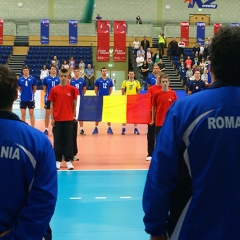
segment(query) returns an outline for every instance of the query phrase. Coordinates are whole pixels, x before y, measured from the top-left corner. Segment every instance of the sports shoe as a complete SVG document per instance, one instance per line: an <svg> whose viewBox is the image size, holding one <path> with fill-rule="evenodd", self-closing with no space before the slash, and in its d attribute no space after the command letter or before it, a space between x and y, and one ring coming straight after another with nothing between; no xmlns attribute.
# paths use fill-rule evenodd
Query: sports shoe
<svg viewBox="0 0 240 240"><path fill-rule="evenodd" d="M56 166L57 170L60 170L61 166L61 162L57 161L56 162Z"/></svg>
<svg viewBox="0 0 240 240"><path fill-rule="evenodd" d="M66 163L67 169L69 170L73 170L74 168L74 166L73 166L71 161L67 162Z"/></svg>
<svg viewBox="0 0 240 240"><path fill-rule="evenodd" d="M147 156L146 161L151 161L152 159L152 157L151 156Z"/></svg>
<svg viewBox="0 0 240 240"><path fill-rule="evenodd" d="M45 130L44 133L46 135L48 135L49 131L48 133L48 130Z"/></svg>
<svg viewBox="0 0 240 240"><path fill-rule="evenodd" d="M134 134L139 135L140 134L137 128L134 128Z"/></svg>
<svg viewBox="0 0 240 240"><path fill-rule="evenodd" d="M107 133L111 135L113 134L113 132L111 128L112 127L108 127Z"/></svg>
<svg viewBox="0 0 240 240"><path fill-rule="evenodd" d="M80 131L80 135L86 135L86 134L82 128Z"/></svg>
<svg viewBox="0 0 240 240"><path fill-rule="evenodd" d="M125 135L126 129L124 128L122 128L122 130L121 134L124 135Z"/></svg>
<svg viewBox="0 0 240 240"><path fill-rule="evenodd" d="M79 158L76 156L74 156L73 159L75 161L79 161Z"/></svg>
<svg viewBox="0 0 240 240"><path fill-rule="evenodd" d="M95 127L93 132L91 133L94 134L98 134L98 129L99 128Z"/></svg>

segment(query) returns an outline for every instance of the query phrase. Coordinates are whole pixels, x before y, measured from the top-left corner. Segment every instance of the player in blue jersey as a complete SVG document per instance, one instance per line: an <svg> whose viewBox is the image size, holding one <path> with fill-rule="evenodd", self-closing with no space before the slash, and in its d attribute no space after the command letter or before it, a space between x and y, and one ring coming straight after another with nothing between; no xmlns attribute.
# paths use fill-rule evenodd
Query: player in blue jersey
<svg viewBox="0 0 240 240"><path fill-rule="evenodd" d="M0 65L0 159L0 191L1 195L0 200L0 239L5 240L25 239L38 240L42 239L51 240L51 231L48 226L55 209L57 194L57 179L55 158L51 143L40 131L31 127L24 122L20 120L18 116L12 112L13 101L17 99L18 95L16 77L14 73L5 66ZM48 228L48 234L45 234L47 230Z"/></svg>
<svg viewBox="0 0 240 240"><path fill-rule="evenodd" d="M164 239L177 240L208 240L212 239L221 240L240 240L240 219L240 141L240 73L239 69L240 63L240 28L227 26L219 29L212 41L210 49L212 85L204 90L177 101L172 105L168 112L161 130L157 137L156 145L147 177L143 198L144 219L145 229L151 236L150 240L160 240Z"/></svg>
<svg viewBox="0 0 240 240"><path fill-rule="evenodd" d="M107 96L111 94L112 92L113 83L112 79L108 78L107 75L107 70L104 66L101 70L102 77L98 78L95 82L95 94L98 96ZM93 132L91 133L94 134L98 134L98 128L99 122L95 122L95 127ZM111 123L109 122L107 123L108 127L107 133L111 135L113 132L111 127Z"/></svg>
<svg viewBox="0 0 240 240"><path fill-rule="evenodd" d="M49 128L50 116L50 102L48 99L48 97L52 88L56 86L60 83L60 80L56 73L57 73L57 71L56 66L53 66L53 64L50 68L50 75L44 78L43 83L43 89L45 93L44 100L44 107L46 111L45 112L45 129L44 134L48 135L49 131L48 126Z"/></svg>
<svg viewBox="0 0 240 240"><path fill-rule="evenodd" d="M156 75L160 70L159 66L156 64L154 64L153 71L153 73L147 77L146 81L147 85L147 89L148 89L152 86L156 84Z"/></svg>
<svg viewBox="0 0 240 240"><path fill-rule="evenodd" d="M29 113L31 126L33 126L33 128L35 124L34 111L35 105L34 98L34 94L36 91L36 87L37 83L35 78L29 75L29 68L28 66L24 66L22 69L23 73L23 76L18 79L18 89L21 94L20 97L21 121L26 121L26 108L30 109L29 110Z"/></svg>
<svg viewBox="0 0 240 240"><path fill-rule="evenodd" d="M86 80L80 77L80 72L79 68L75 68L74 71L75 77L71 79L70 84L71 85L77 88L79 92L80 97L81 96L84 96L86 92ZM79 121L80 130L80 134L83 135L85 135L85 132L83 128L83 121Z"/></svg>

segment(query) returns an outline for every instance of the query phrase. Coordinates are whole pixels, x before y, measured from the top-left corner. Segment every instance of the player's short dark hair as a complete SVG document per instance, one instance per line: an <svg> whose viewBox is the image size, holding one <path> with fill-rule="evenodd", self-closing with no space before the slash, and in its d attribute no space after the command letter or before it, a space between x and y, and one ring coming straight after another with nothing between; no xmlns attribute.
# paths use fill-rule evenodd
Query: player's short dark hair
<svg viewBox="0 0 240 240"><path fill-rule="evenodd" d="M211 70L214 75L216 80L223 81L230 85L236 85L240 86L240 73L239 69L240 63L240 27L230 27L226 26L219 29L216 34L213 38L210 46L210 50Z"/></svg>
<svg viewBox="0 0 240 240"><path fill-rule="evenodd" d="M106 67L102 67L101 69L101 73L103 69L106 69L107 71Z"/></svg>
<svg viewBox="0 0 240 240"><path fill-rule="evenodd" d="M76 67L74 70L74 71L77 70L79 71L79 67Z"/></svg>
<svg viewBox="0 0 240 240"><path fill-rule="evenodd" d="M16 97L17 83L17 79L15 73L6 66L2 65L0 65L0 109L6 109L11 108L14 101L15 95Z"/></svg>
<svg viewBox="0 0 240 240"><path fill-rule="evenodd" d="M60 72L63 73L68 73L69 72L68 69L62 68L59 70L59 74Z"/></svg>
<svg viewBox="0 0 240 240"><path fill-rule="evenodd" d="M133 69L129 70L129 74L131 72L135 73Z"/></svg>
<svg viewBox="0 0 240 240"><path fill-rule="evenodd" d="M56 65L51 65L50 67L50 71L52 67L56 69Z"/></svg>
<svg viewBox="0 0 240 240"><path fill-rule="evenodd" d="M165 74L164 73L160 74L162 72L159 72L160 78L160 83L162 79L166 79L170 80L170 79L169 75Z"/></svg>
<svg viewBox="0 0 240 240"><path fill-rule="evenodd" d="M22 70L26 69L30 70L31 69L27 66L23 66Z"/></svg>

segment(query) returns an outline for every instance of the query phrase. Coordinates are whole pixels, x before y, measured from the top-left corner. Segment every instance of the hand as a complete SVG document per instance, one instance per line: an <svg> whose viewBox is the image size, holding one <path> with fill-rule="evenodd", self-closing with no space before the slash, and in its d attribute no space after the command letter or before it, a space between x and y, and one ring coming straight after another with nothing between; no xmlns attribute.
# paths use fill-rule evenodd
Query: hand
<svg viewBox="0 0 240 240"><path fill-rule="evenodd" d="M54 128L55 124L55 120L53 119L51 119L51 124Z"/></svg>
<svg viewBox="0 0 240 240"><path fill-rule="evenodd" d="M150 123L151 127L154 123L154 120L153 119Z"/></svg>
<svg viewBox="0 0 240 240"><path fill-rule="evenodd" d="M152 236L151 235L150 240L167 240L167 237L164 233L163 235L157 236Z"/></svg>

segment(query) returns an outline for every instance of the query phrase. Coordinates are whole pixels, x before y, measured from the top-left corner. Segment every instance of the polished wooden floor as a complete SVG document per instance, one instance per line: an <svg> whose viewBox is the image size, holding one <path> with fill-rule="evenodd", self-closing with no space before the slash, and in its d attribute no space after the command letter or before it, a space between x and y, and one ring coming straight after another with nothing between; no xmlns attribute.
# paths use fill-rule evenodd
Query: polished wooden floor
<svg viewBox="0 0 240 240"><path fill-rule="evenodd" d="M146 125L139 125L138 128L141 135L135 135L133 132L133 124L126 125L126 135L121 135L121 124L112 124L112 128L114 133L113 135L107 135L107 123L99 123L99 135L91 135L94 128L94 122L84 122L84 129L86 133L84 136L80 135L78 130L77 142L78 146L78 152L77 156L81 159L79 161L75 161L73 164L76 170L96 170L101 169L105 170L118 169L148 169L150 163L146 161L147 151ZM44 131L44 120L36 120L35 127L41 131ZM51 132L51 126L48 137L52 143L53 140L53 136ZM62 170L66 170L65 164L63 164Z"/></svg>

